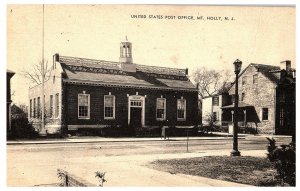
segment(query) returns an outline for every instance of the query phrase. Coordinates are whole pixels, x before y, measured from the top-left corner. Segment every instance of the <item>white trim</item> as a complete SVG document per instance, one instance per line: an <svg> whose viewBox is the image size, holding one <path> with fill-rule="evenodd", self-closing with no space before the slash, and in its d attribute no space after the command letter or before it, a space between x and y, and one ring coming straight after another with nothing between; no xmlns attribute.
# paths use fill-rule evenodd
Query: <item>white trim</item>
<svg viewBox="0 0 300 191"><path fill-rule="evenodd" d="M186 99L183 99L181 96L181 99L177 99L176 106L177 113L176 111L177 122L178 121L186 121ZM178 100L184 100L184 118L178 118Z"/></svg>
<svg viewBox="0 0 300 191"><path fill-rule="evenodd" d="M86 94L80 93L78 95L78 108L77 106L78 114L78 119L90 119L90 94ZM88 107L87 116L79 116L79 97L80 95L84 95L88 96Z"/></svg>
<svg viewBox="0 0 300 191"><path fill-rule="evenodd" d="M197 92L199 91L195 88L190 88L172 87L168 87L150 86L145 85L139 84L141 85L123 84L111 84L98 82L83 80L77 80L63 79L63 83L64 82L72 84L82 84L87 85L85 84L90 84L98 86L111 87L115 87L132 88L143 89L163 90L161 89L168 90L173 90L171 91L178 90L190 92Z"/></svg>
<svg viewBox="0 0 300 191"><path fill-rule="evenodd" d="M141 107L142 109L141 116L142 114L141 119L141 123L143 128L145 125L145 96L137 95L130 95L132 96L128 96L128 126L130 123L130 113L131 107ZM131 106L131 101L140 101L142 102L142 106Z"/></svg>
<svg viewBox="0 0 300 191"><path fill-rule="evenodd" d="M104 113L103 117L104 115L104 119L111 120L111 119L115 119L115 96L110 94L112 93L110 92L109 91L109 95L104 95L104 102L103 107ZM105 114L105 98L107 97L113 97L113 117L106 117Z"/></svg>
<svg viewBox="0 0 300 191"><path fill-rule="evenodd" d="M166 119L166 98L162 98L162 95L161 98L156 98L156 110L155 114L157 122L158 121L165 121ZM157 106L158 100L164 100L164 109L163 118L157 118Z"/></svg>

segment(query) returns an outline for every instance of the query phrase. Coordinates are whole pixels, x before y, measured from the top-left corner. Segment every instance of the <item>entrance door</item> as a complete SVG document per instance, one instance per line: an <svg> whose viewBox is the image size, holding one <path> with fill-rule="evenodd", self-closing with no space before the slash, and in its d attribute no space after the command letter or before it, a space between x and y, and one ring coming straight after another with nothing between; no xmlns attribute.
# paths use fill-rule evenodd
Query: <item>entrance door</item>
<svg viewBox="0 0 300 191"><path fill-rule="evenodd" d="M142 127L141 126L142 109L143 108L136 107L132 107L130 110L130 126L135 129L138 128Z"/></svg>

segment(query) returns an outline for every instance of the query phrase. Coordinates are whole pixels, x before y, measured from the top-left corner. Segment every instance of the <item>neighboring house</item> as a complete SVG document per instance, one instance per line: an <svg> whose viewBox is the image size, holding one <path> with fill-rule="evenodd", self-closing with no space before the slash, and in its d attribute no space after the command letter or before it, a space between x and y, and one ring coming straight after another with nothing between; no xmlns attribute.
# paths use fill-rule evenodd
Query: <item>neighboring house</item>
<svg viewBox="0 0 300 191"><path fill-rule="evenodd" d="M14 76L15 72L12 71L7 69L6 73L7 87L6 85L7 89L7 100L6 98L7 102L6 108L7 122L7 134L9 135L11 132L11 102L12 104L11 95L11 86L10 81L13 76Z"/></svg>
<svg viewBox="0 0 300 191"><path fill-rule="evenodd" d="M239 76L239 110L238 116L239 126L255 129L258 133L277 134L292 134L295 130L295 70L291 68L291 61L285 61L284 63L286 69L281 70L280 67L260 64L250 64L243 70ZM229 95L231 95L231 104L229 101L228 105L222 107L223 117L222 121L232 122L232 113L234 106L234 99L235 85L233 84L229 91Z"/></svg>
<svg viewBox="0 0 300 191"><path fill-rule="evenodd" d="M249 64L239 75L238 81L239 88L238 123L239 127L258 132L256 133L279 134L287 134L292 135L295 131L295 70L291 68L291 61L285 61L281 64L285 64L285 69L281 69L277 66L258 64ZM227 94L220 94L207 97L202 100L203 105L203 120L206 115L211 115L215 118L215 123L220 126L226 126L232 124L233 119L235 83L233 83ZM202 124L206 125L204 119Z"/></svg>
<svg viewBox="0 0 300 191"><path fill-rule="evenodd" d="M121 127L141 128L169 126L184 127L188 127L196 125L198 118L198 97L197 88L192 84L188 78L188 70L153 66L140 65L132 62L132 44L128 41L120 43L120 58L119 62L115 62L82 58L62 56L55 54L53 58L53 64L50 79L44 84L45 88L45 127L48 133L52 133L68 131L75 131L81 129L95 129L113 126ZM36 125L40 123L41 115L41 84L29 89L29 117Z"/></svg>
<svg viewBox="0 0 300 191"><path fill-rule="evenodd" d="M218 94L214 94L213 96L207 96L202 99L202 124L205 126L209 125L209 121L212 119L213 120L215 125L222 126L227 125L227 123L222 120L222 109L221 107L226 105L230 102L229 98L228 93L222 93Z"/></svg>

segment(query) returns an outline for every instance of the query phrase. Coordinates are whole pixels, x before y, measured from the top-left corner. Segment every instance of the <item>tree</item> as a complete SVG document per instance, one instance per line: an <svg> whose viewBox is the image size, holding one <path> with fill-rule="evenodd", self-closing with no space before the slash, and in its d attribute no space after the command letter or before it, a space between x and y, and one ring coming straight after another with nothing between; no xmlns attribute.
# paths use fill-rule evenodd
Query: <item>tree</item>
<svg viewBox="0 0 300 191"><path fill-rule="evenodd" d="M24 74L25 78L29 79L33 84L38 85L42 83L42 78L44 75L44 82L48 80L50 76L51 72L51 68L52 67L48 66L48 61L43 60L38 63L39 64L34 64L30 70L28 71L24 71ZM43 64L44 66L44 71L43 68Z"/></svg>
<svg viewBox="0 0 300 191"><path fill-rule="evenodd" d="M276 146L276 142L273 138L271 139L267 137L269 144L267 148L268 153L267 156L270 162L274 163L274 167L275 167L277 172L277 176L275 178L280 181L281 186L295 186L296 184L296 152L295 143L291 143L288 145L280 145L280 147Z"/></svg>
<svg viewBox="0 0 300 191"><path fill-rule="evenodd" d="M213 113L209 113L205 115L203 121L204 119L205 124L203 126L202 124L201 130L205 133L216 131L218 127L216 117Z"/></svg>
<svg viewBox="0 0 300 191"><path fill-rule="evenodd" d="M45 102L44 85L47 80L49 80L51 73L52 69L49 65L48 67L48 62L43 59L38 63L40 64L34 64L31 71L27 71L23 72L26 74L24 76L32 82L32 83L37 85L42 84L42 89L41 96L42 104L41 111L42 109L41 115L42 113L41 124L41 129L43 130L45 127Z"/></svg>
<svg viewBox="0 0 300 191"><path fill-rule="evenodd" d="M214 94L227 92L230 84L229 81L231 77L231 73L227 70L223 70L219 71L213 69L211 70L206 69L205 67L201 67L196 70L192 75L192 79L197 83L199 91L199 94L202 100L205 96L211 96Z"/></svg>

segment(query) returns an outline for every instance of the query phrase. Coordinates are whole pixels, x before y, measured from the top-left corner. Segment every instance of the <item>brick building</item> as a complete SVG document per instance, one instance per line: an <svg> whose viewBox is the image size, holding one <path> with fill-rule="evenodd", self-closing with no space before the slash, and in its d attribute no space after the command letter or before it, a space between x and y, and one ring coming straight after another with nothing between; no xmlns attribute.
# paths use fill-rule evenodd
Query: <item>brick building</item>
<svg viewBox="0 0 300 191"><path fill-rule="evenodd" d="M253 130L252 132L272 134L291 134L295 132L295 70L291 68L291 61L286 61L281 64L285 64L286 69L280 69L280 67L260 64L250 64L241 72L238 79L239 81L239 112L238 116L239 126L243 129ZM235 87L233 83L228 93L205 98L204 102L207 105L202 112L206 113L210 112L217 117L215 118L219 125L227 126L227 125L232 123L233 116Z"/></svg>
<svg viewBox="0 0 300 191"><path fill-rule="evenodd" d="M53 57L53 63L51 75L49 79L45 84L45 128L48 133L53 133L67 131L76 131L82 129L96 129L109 127L128 128L134 130L138 128L148 128L168 126L184 127L196 125L198 109L198 95L196 87L192 84L188 78L188 70L162 67L149 66L136 64L132 62L132 44L126 41L120 43L120 55L119 62L115 62L63 56L56 54ZM41 116L41 85L37 85L29 90L29 118L38 126Z"/></svg>

